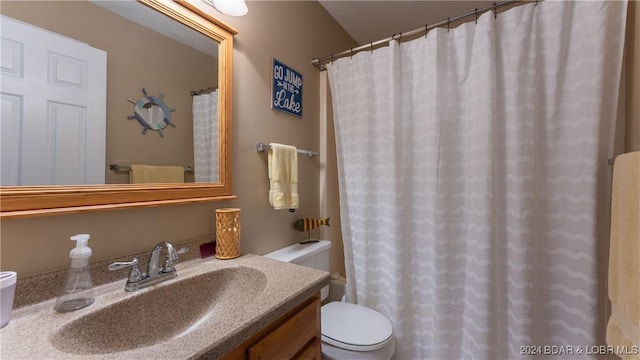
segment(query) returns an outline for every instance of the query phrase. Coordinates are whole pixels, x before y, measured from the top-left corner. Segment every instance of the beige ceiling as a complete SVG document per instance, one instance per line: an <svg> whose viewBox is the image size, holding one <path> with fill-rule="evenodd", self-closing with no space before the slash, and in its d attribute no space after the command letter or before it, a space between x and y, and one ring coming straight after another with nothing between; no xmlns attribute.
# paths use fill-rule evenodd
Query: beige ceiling
<svg viewBox="0 0 640 360"><path fill-rule="evenodd" d="M353 1L331 0L319 0L320 4L331 14L359 45L365 44L386 38L399 33L421 28L428 24L432 24L441 21L479 9L490 6L495 1L457 1L453 0L445 1L373 1L363 0Z"/></svg>

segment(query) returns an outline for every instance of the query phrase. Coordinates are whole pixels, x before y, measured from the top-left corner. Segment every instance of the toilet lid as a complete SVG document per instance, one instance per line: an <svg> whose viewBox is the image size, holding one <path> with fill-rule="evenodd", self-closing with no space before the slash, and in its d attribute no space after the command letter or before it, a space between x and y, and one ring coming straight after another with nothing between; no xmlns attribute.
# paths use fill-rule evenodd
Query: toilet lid
<svg viewBox="0 0 640 360"><path fill-rule="evenodd" d="M331 302L321 307L321 325L322 341L337 347L348 350L357 351L372 351L385 347L392 339L393 330L390 321L383 315L371 309L359 305L343 302Z"/></svg>

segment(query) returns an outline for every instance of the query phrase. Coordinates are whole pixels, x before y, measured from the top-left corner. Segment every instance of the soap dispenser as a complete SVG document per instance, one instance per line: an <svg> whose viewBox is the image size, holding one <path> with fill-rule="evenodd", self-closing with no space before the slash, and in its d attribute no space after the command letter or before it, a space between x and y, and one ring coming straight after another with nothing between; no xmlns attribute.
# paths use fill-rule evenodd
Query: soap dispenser
<svg viewBox="0 0 640 360"><path fill-rule="evenodd" d="M60 312L67 312L77 310L91 305L94 301L94 294L91 273L89 267L89 261L92 251L87 245L90 235L88 234L80 234L70 237L71 241L76 241L76 247L72 249L69 255L70 259L70 266L62 288L60 290L54 309Z"/></svg>

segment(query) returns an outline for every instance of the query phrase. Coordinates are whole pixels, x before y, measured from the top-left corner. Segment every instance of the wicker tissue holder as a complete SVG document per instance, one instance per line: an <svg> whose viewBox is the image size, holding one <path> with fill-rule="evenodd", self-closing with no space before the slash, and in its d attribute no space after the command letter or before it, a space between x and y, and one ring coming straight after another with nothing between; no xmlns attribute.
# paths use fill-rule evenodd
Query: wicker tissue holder
<svg viewBox="0 0 640 360"><path fill-rule="evenodd" d="M240 234L241 230L240 215L240 209L236 208L224 208L215 210L216 216L216 242L215 257L219 259L232 259L240 256Z"/></svg>

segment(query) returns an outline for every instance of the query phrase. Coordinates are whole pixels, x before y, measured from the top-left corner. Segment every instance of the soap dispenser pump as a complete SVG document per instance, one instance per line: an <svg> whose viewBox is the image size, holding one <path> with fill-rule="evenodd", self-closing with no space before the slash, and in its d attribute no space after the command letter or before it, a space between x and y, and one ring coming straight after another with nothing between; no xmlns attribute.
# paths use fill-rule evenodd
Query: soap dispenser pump
<svg viewBox="0 0 640 360"><path fill-rule="evenodd" d="M90 235L88 234L79 234L70 238L72 241L76 241L76 247L72 249L69 255L70 259L70 266L63 285L59 293L54 309L60 312L67 312L81 309L90 305L95 301L91 273L89 267L89 261L92 251L87 245Z"/></svg>

